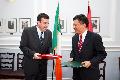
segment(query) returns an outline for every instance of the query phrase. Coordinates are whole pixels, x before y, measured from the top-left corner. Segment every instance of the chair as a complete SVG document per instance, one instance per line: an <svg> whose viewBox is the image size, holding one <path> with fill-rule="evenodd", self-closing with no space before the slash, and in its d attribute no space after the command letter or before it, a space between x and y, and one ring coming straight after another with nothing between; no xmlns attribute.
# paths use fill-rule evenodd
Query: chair
<svg viewBox="0 0 120 80"><path fill-rule="evenodd" d="M22 79L26 78L25 77L22 66L23 54L19 53L17 55L17 70L13 72L17 73L16 74L17 78Z"/></svg>
<svg viewBox="0 0 120 80"><path fill-rule="evenodd" d="M24 74L23 70L22 69L18 69L14 71L14 65L15 53L0 53L0 79L19 79L24 80L25 75ZM17 63L18 61L17 66L19 63L20 57L18 52L17 57ZM21 60L22 60L22 59L21 58ZM22 66L21 65L21 67L22 67Z"/></svg>
<svg viewBox="0 0 120 80"><path fill-rule="evenodd" d="M22 66L22 62L24 55L20 53L18 53L17 56L17 69L20 70L18 69L23 69Z"/></svg>
<svg viewBox="0 0 120 80"><path fill-rule="evenodd" d="M14 63L15 53L0 53L0 79L3 78L10 78L12 75L13 70L14 72Z"/></svg>
<svg viewBox="0 0 120 80"><path fill-rule="evenodd" d="M105 71L106 63L107 62L103 61L102 62L101 61L99 65L100 75L100 79L103 78L101 79L105 80Z"/></svg>

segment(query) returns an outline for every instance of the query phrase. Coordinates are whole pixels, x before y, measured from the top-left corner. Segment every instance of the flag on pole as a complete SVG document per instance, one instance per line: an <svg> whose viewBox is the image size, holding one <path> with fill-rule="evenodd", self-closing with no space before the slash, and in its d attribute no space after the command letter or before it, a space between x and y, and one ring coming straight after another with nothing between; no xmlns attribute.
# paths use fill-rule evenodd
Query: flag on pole
<svg viewBox="0 0 120 80"><path fill-rule="evenodd" d="M60 55L61 55L61 30L60 26L61 28L59 17L59 2L58 4L55 17L54 28L53 33L52 46L52 50L56 51L55 52L55 54ZM56 60L55 67L55 72L56 80L62 80L62 71L61 62L61 58L57 58Z"/></svg>
<svg viewBox="0 0 120 80"><path fill-rule="evenodd" d="M87 17L89 21L88 30L92 32L93 32L93 30L91 18L91 11L89 3L89 0L88 2L88 12Z"/></svg>

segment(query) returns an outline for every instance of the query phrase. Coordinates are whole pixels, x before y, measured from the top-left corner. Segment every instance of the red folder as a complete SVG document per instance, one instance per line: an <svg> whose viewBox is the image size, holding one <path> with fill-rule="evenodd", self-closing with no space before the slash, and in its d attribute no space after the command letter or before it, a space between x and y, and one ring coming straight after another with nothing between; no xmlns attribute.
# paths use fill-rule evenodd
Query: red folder
<svg viewBox="0 0 120 80"><path fill-rule="evenodd" d="M60 55L54 54L56 55L50 54L42 54L37 56L41 57L43 59L53 59L62 58L62 56Z"/></svg>

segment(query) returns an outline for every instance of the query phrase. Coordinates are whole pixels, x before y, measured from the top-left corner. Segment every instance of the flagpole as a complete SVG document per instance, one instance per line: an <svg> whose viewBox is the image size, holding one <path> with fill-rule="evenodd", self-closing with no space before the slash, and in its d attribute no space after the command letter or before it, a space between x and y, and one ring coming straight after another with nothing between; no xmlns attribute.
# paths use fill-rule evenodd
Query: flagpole
<svg viewBox="0 0 120 80"><path fill-rule="evenodd" d="M54 58L53 61L53 65L52 76L52 80L53 80L54 74ZM53 55L55 55L55 50L53 50Z"/></svg>

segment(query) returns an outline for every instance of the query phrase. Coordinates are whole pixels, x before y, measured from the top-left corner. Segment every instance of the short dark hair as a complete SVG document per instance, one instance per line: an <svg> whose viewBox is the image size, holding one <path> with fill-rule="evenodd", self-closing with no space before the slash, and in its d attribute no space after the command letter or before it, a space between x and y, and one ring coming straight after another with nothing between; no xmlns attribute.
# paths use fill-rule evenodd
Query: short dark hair
<svg viewBox="0 0 120 80"><path fill-rule="evenodd" d="M89 23L89 22L87 17L83 14L79 14L81 15L77 15L72 19L74 20L72 21L77 20L83 24L85 23L87 28Z"/></svg>
<svg viewBox="0 0 120 80"><path fill-rule="evenodd" d="M41 21L41 18L48 19L49 19L49 16L48 15L44 13L40 13L37 17L37 21Z"/></svg>

